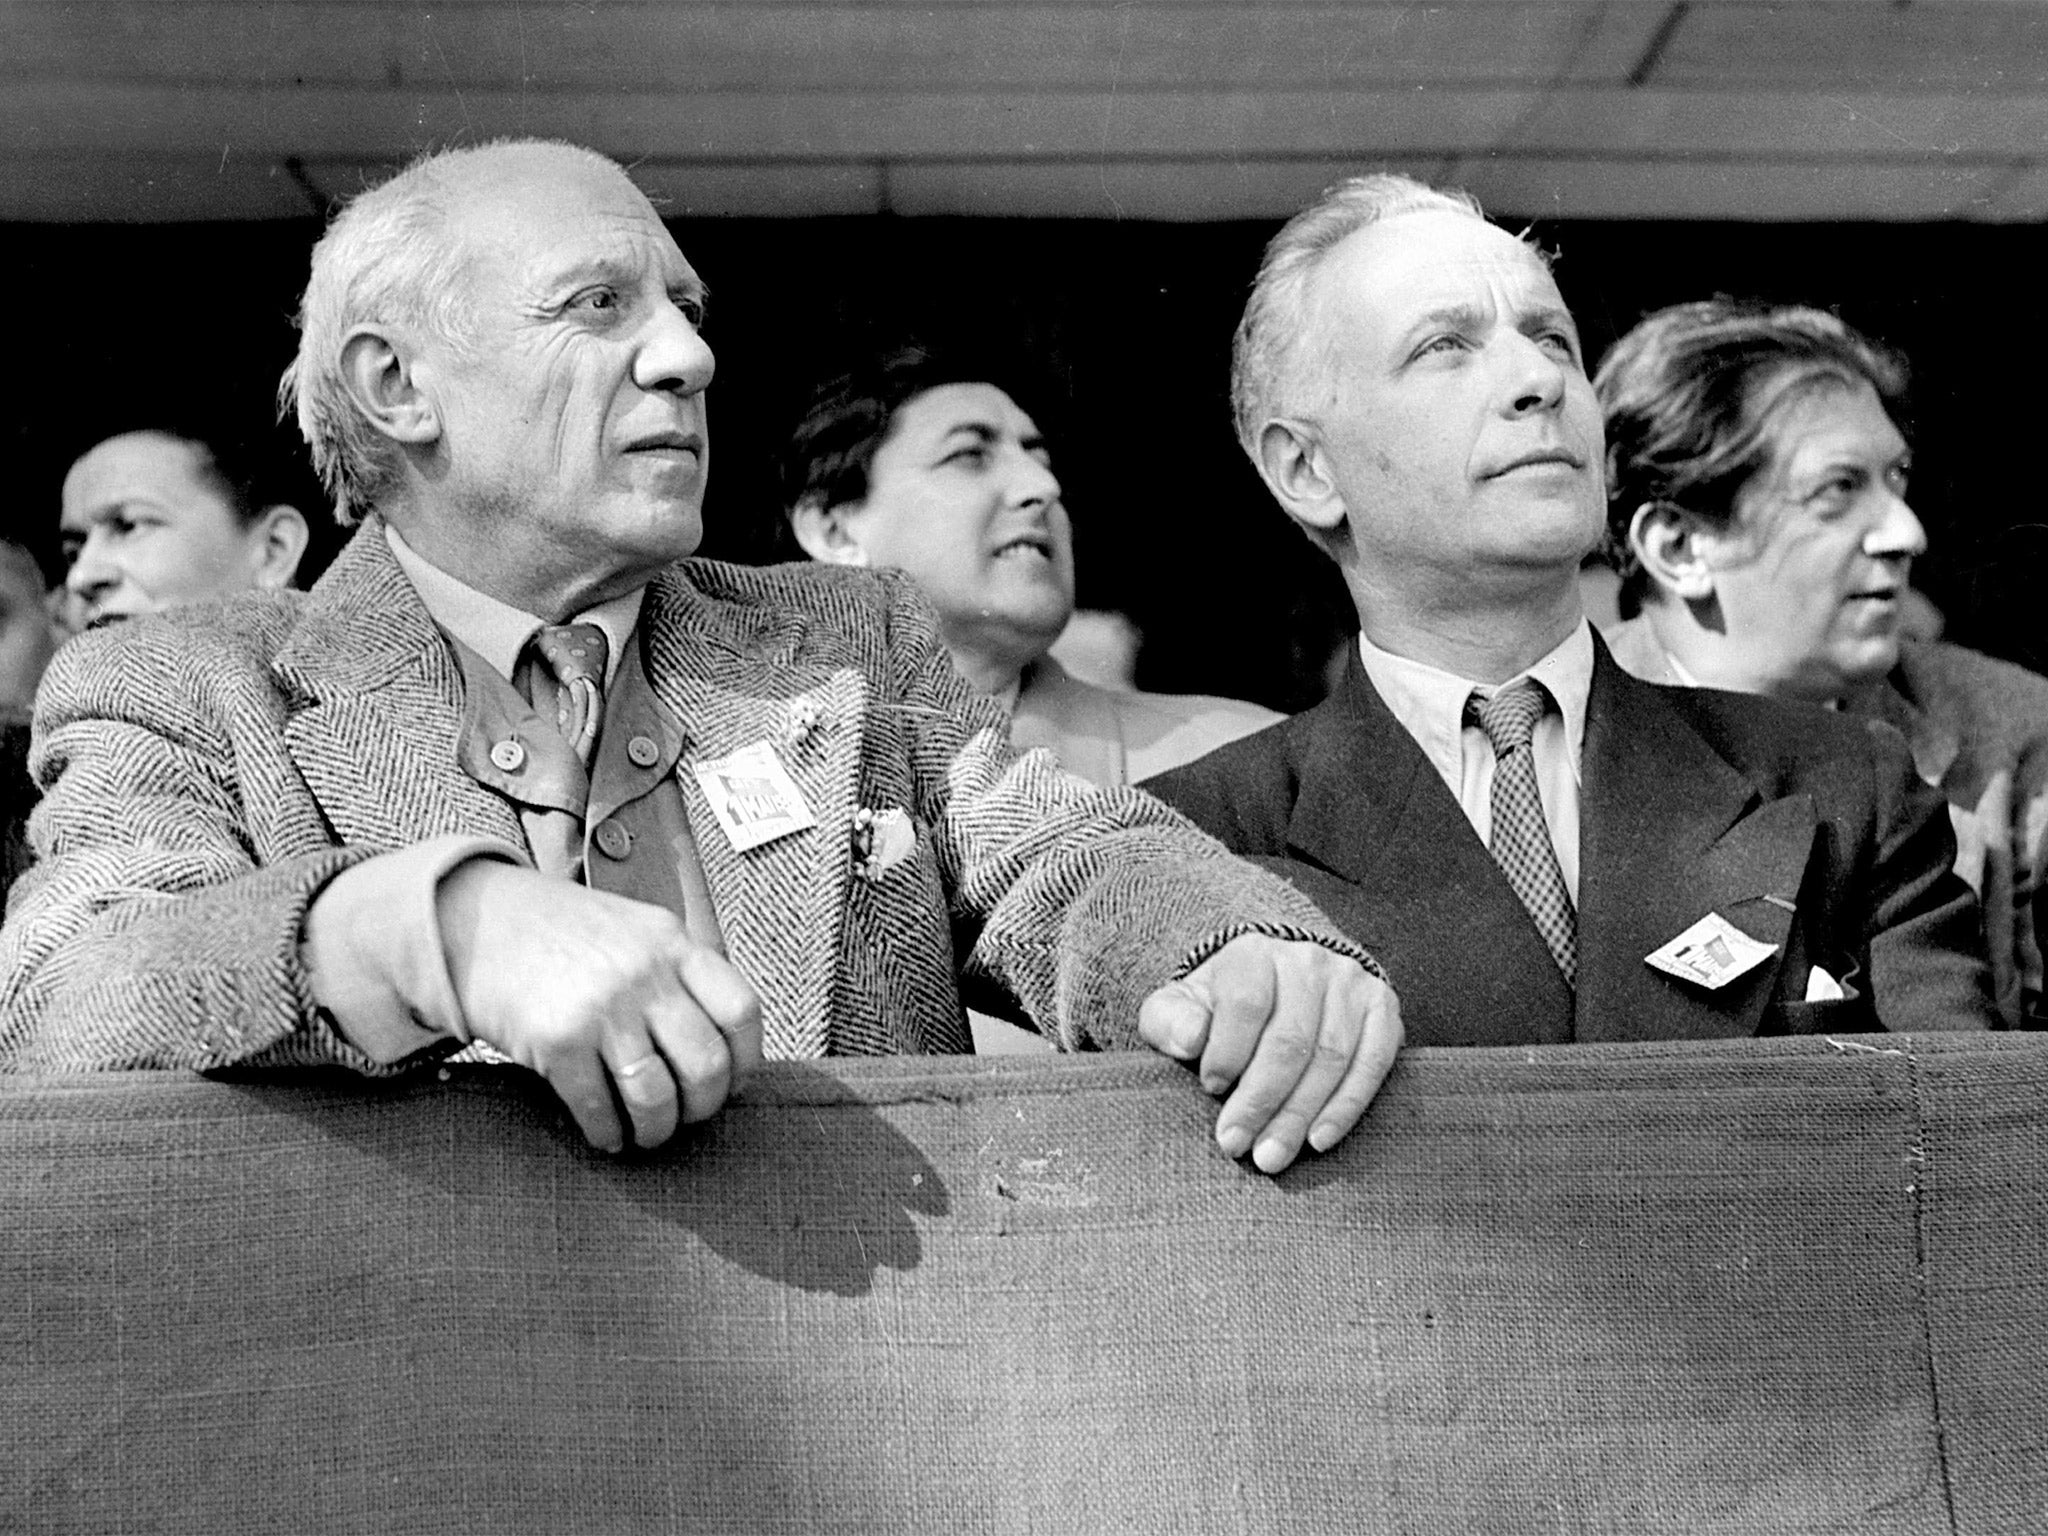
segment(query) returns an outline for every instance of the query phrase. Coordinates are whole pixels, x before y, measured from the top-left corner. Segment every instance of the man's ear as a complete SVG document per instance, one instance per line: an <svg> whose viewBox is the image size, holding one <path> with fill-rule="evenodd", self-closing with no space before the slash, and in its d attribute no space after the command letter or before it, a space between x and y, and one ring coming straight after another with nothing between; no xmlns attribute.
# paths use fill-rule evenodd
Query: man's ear
<svg viewBox="0 0 2048 1536"><path fill-rule="evenodd" d="M264 509L248 532L255 554L253 575L255 587L262 590L282 589L291 585L309 543L310 533L307 521L297 508L288 504L276 504Z"/></svg>
<svg viewBox="0 0 2048 1536"><path fill-rule="evenodd" d="M1629 528L1629 544L1638 562L1658 592L1689 603L1701 603L1715 596L1714 574L1701 549L1703 528L1694 516L1671 502L1646 502L1633 513Z"/></svg>
<svg viewBox="0 0 2048 1536"><path fill-rule="evenodd" d="M1316 431L1307 423L1281 418L1268 420L1261 429L1258 441L1260 474L1287 514L1325 545L1341 536L1348 513Z"/></svg>
<svg viewBox="0 0 2048 1536"><path fill-rule="evenodd" d="M860 508L860 503L844 503L827 507L821 497L806 496L788 513L792 530L799 544L812 559L825 563L855 567L866 567L871 563L866 550L857 540L850 526L851 518Z"/></svg>
<svg viewBox="0 0 2048 1536"><path fill-rule="evenodd" d="M400 339L381 327L365 325L353 330L341 347L342 379L360 415L385 436L402 443L425 444L438 440L442 429L433 395L418 376L417 361Z"/></svg>

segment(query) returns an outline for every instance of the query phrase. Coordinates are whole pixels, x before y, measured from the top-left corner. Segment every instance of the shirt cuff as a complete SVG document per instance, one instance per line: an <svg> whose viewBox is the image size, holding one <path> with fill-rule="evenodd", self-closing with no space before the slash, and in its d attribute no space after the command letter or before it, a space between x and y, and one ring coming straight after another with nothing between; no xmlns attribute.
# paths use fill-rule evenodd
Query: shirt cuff
<svg viewBox="0 0 2048 1536"><path fill-rule="evenodd" d="M388 1065L448 1039L469 1042L470 1033L449 974L435 903L441 880L460 866L479 856L525 866L523 853L493 840L450 834L360 862L335 877L321 890L308 911L302 948L314 1004L344 1039L375 1061Z"/></svg>
<svg viewBox="0 0 2048 1536"><path fill-rule="evenodd" d="M1382 981L1388 980L1385 971L1369 952L1347 938L1285 923L1251 922L1231 926L1215 933L1189 951L1174 974L1173 980L1180 981L1238 937L1257 935L1292 942L1312 943L1357 962L1372 976Z"/></svg>

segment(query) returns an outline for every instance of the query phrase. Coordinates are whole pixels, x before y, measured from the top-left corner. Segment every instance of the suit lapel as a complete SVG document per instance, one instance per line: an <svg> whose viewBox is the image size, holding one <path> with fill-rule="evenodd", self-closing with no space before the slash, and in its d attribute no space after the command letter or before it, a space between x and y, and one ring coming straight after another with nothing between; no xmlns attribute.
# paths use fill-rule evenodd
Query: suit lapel
<svg viewBox="0 0 2048 1536"><path fill-rule="evenodd" d="M1386 966L1404 1005L1412 1043L1514 1043L1571 1039L1572 996L1532 921L1424 752L1377 695L1354 653L1333 698L1309 713L1298 756L1299 789L1288 828L1289 852L1341 875L1358 893L1348 912L1333 915Z"/></svg>
<svg viewBox="0 0 2048 1536"><path fill-rule="evenodd" d="M1663 690L1629 677L1598 645L1582 755L1579 1029L1581 1039L1702 1038L1753 1035L1777 984L1800 887L1814 846L1816 811L1806 794L1773 799L1712 748ZM1722 989L1711 992L1654 971L1644 957L1712 911L1780 952Z"/></svg>
<svg viewBox="0 0 2048 1536"><path fill-rule="evenodd" d="M868 691L858 669L805 665L803 616L796 608L737 607L706 600L672 572L651 583L641 622L648 682L683 727L686 739L678 775L702 864L733 964L763 987L770 1057L825 1055L851 865L849 851ZM816 820L814 826L741 853L734 849L690 768L765 741L774 749Z"/></svg>
<svg viewBox="0 0 2048 1536"><path fill-rule="evenodd" d="M283 729L287 749L341 842L391 850L451 831L525 846L516 814L508 804L464 774L456 758L463 726L461 677L447 645L385 543L380 520L370 518L309 595L301 620L273 663L273 671L296 704Z"/></svg>

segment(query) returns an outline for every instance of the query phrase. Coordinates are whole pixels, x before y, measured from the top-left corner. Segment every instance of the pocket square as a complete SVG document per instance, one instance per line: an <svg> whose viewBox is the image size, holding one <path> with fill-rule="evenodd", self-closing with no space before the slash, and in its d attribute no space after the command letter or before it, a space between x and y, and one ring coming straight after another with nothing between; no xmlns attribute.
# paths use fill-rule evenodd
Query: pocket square
<svg viewBox="0 0 2048 1536"><path fill-rule="evenodd" d="M1841 983L1822 967L1815 966L1810 969L1803 1001L1810 1003L1840 1001L1848 995Z"/></svg>

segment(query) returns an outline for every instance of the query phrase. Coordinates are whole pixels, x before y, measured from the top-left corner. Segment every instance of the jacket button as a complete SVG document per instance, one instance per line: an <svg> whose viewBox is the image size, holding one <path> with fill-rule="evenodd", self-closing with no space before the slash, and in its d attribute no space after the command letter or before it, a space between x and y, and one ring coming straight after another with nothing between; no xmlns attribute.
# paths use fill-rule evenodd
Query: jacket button
<svg viewBox="0 0 2048 1536"><path fill-rule="evenodd" d="M490 760L500 771L517 772L523 765L526 758L525 748L516 740L508 738L497 742L490 748Z"/></svg>
<svg viewBox="0 0 2048 1536"><path fill-rule="evenodd" d="M634 735L627 744L627 755L631 763L638 767L645 768L654 765L658 760L660 754L658 744L650 737L643 735Z"/></svg>
<svg viewBox="0 0 2048 1536"><path fill-rule="evenodd" d="M595 829L595 840L601 852L614 861L622 861L629 856L633 839L628 829L616 820L607 819Z"/></svg>

